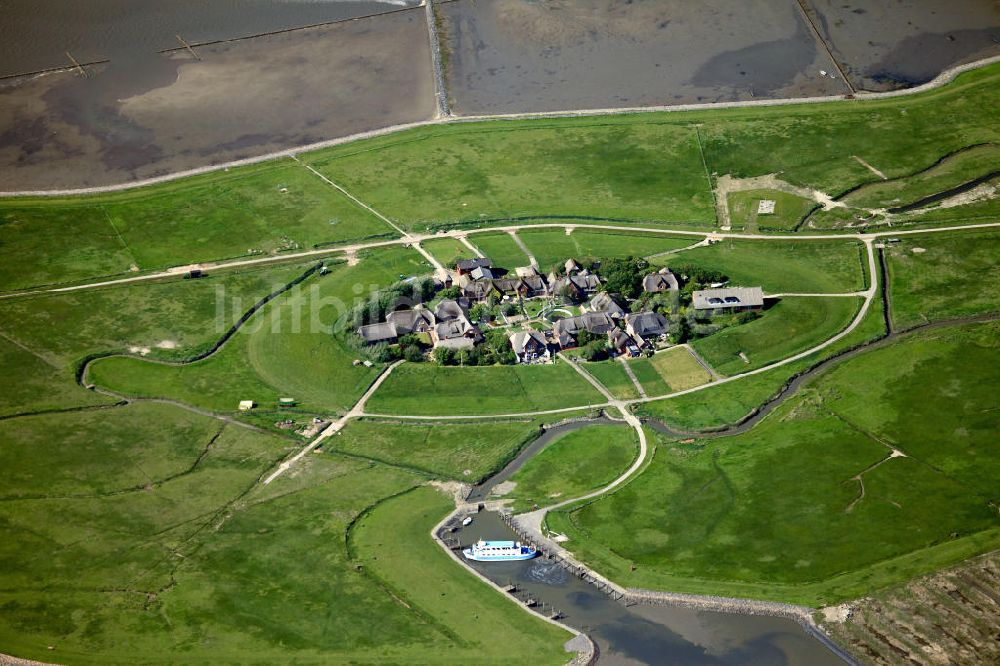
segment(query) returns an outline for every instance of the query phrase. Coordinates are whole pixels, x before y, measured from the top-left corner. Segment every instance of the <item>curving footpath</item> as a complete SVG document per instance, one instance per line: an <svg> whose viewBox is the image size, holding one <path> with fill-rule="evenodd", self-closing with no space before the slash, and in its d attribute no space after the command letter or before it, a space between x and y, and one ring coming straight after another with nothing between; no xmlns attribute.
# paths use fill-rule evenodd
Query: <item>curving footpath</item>
<svg viewBox="0 0 1000 666"><path fill-rule="evenodd" d="M793 234L753 234L699 230L601 224L588 224L584 225L561 223L520 224L438 232L431 234L409 234L401 238L352 244L265 257L201 263L174 267L142 275L61 286L40 287L1 293L0 300L47 293L63 293L177 277L192 269L211 270L222 270L275 263L290 262L336 255L351 257L362 251L396 246L411 247L421 253L439 275L444 267L419 245L424 241L443 238L460 238L464 236L502 232L514 234L521 230L554 228L569 230L578 228L664 235L702 237L701 241L689 247L697 247L711 240L730 239L788 241L853 240L869 243L881 237L941 233L946 232L1000 227L1000 221L919 229L879 231L867 233Z"/></svg>

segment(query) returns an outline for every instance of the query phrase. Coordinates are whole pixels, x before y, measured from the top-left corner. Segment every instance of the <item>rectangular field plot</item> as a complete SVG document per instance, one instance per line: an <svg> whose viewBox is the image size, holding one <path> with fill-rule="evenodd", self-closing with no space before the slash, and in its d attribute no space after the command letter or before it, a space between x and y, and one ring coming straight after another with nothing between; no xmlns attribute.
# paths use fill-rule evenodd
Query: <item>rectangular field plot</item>
<svg viewBox="0 0 1000 666"><path fill-rule="evenodd" d="M643 257L692 245L701 239L696 236L687 237L647 233L589 229L578 227L568 236L564 229L521 230L518 235L536 258L543 271L564 263L566 259L609 258L632 256Z"/></svg>
<svg viewBox="0 0 1000 666"><path fill-rule="evenodd" d="M553 215L665 221L686 226L713 226L714 208L694 128L682 125L613 122L596 125L588 121L476 123L416 129L368 141L321 150L306 156L316 168L356 196L410 229L423 229L488 220Z"/></svg>
<svg viewBox="0 0 1000 666"><path fill-rule="evenodd" d="M505 268L511 271L515 268L529 265L529 259L527 255L510 235L505 233L476 234L469 236L470 241L492 260L494 265Z"/></svg>
<svg viewBox="0 0 1000 666"><path fill-rule="evenodd" d="M592 375L612 393L617 399L634 399L640 397L637 388L627 373L622 363L616 360L603 361L587 363L583 366L586 371Z"/></svg>
<svg viewBox="0 0 1000 666"><path fill-rule="evenodd" d="M718 373L730 375L758 368L807 349L820 343L846 328L857 312L861 298L785 297L763 313L761 317L745 324L735 325L693 342L692 346Z"/></svg>
<svg viewBox="0 0 1000 666"><path fill-rule="evenodd" d="M734 231L745 230L749 232L755 232L763 230L789 230L794 228L812 208L818 205L814 201L792 194L776 190L763 189L733 192L728 195L727 204L729 209L730 223ZM771 202L774 206L772 212L761 212L762 202Z"/></svg>
<svg viewBox="0 0 1000 666"><path fill-rule="evenodd" d="M686 390L706 383L711 381L711 375L698 361L687 347L678 346L655 354L649 359L651 364L673 392Z"/></svg>
<svg viewBox="0 0 1000 666"><path fill-rule="evenodd" d="M450 238L442 238L422 242L421 246L448 269L454 269L457 261L461 259L467 259L475 257L476 253L456 239Z"/></svg>
<svg viewBox="0 0 1000 666"><path fill-rule="evenodd" d="M721 242L668 256L658 262L679 270L687 265L724 272L731 285L750 286L762 286L766 293L849 293L866 288L867 261L862 243L853 240L805 241L758 241L726 239Z"/></svg>
<svg viewBox="0 0 1000 666"><path fill-rule="evenodd" d="M640 384L642 385L648 396L654 396L667 394L672 392L671 388L657 369L649 359L642 358L627 361L631 370Z"/></svg>
<svg viewBox="0 0 1000 666"><path fill-rule="evenodd" d="M477 415L508 414L586 406L606 402L602 395L565 363L533 366L451 367L405 363L396 369L371 398L366 407L370 413L384 415Z"/></svg>

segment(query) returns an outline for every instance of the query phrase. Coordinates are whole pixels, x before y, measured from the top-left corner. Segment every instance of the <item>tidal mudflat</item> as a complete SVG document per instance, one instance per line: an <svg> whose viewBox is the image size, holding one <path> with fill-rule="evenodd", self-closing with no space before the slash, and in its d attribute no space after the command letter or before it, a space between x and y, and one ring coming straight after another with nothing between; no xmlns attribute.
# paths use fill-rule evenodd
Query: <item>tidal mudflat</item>
<svg viewBox="0 0 1000 666"><path fill-rule="evenodd" d="M992 0L963 0L959 2L943 3L938 0L901 0L894 2L845 2L841 0L807 0L810 16L857 89L878 91L909 87L926 82L948 67L1000 53L1000 4Z"/></svg>
<svg viewBox="0 0 1000 666"><path fill-rule="evenodd" d="M841 94L849 91L842 80L833 77L836 69L793 0L774 2L768 0L684 2L679 1L622 3L615 0L556 0L544 3L504 0L485 3L458 0L436 7L443 24L449 88L457 113L511 112L654 105Z"/></svg>
<svg viewBox="0 0 1000 666"><path fill-rule="evenodd" d="M921 84L951 66L1000 53L1000 6L990 0L973 0L945 5L935 0L905 0L889 3L867 3L826 0L732 0L623 2L619 0L496 0L490 3L456 0L436 6L442 29L448 84L454 110L459 113L550 111L847 94L859 90L878 91Z"/></svg>
<svg viewBox="0 0 1000 666"><path fill-rule="evenodd" d="M414 9L325 26L195 48L199 59L182 50L166 54L152 53L88 68L86 77L72 71L4 81L0 87L0 170L4 170L3 190L94 186L128 181L243 158L400 123L428 118L434 114L433 85L424 10Z"/></svg>

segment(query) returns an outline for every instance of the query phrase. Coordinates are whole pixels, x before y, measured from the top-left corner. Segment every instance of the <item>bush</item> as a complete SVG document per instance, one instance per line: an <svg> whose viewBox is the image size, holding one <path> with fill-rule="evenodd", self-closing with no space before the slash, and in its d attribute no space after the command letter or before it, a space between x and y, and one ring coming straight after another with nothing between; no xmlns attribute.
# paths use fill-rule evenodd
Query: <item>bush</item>
<svg viewBox="0 0 1000 666"><path fill-rule="evenodd" d="M473 322L484 321L489 321L492 317L491 307L483 303L477 303L469 309L469 317Z"/></svg>
<svg viewBox="0 0 1000 666"><path fill-rule="evenodd" d="M518 305L512 301L503 304L503 314L507 316L512 316L520 313L520 309Z"/></svg>
<svg viewBox="0 0 1000 666"><path fill-rule="evenodd" d="M745 324L753 321L759 318L760 316L759 312L749 310L738 313L735 318L736 324Z"/></svg>
<svg viewBox="0 0 1000 666"><path fill-rule="evenodd" d="M456 300L462 296L462 291L460 287L456 285L443 289L440 293L441 299L449 299Z"/></svg>
<svg viewBox="0 0 1000 666"><path fill-rule="evenodd" d="M607 344L601 340L593 340L581 348L581 357L587 361L597 361L602 360L608 357L608 353Z"/></svg>
<svg viewBox="0 0 1000 666"><path fill-rule="evenodd" d="M680 264L670 268L675 275L682 276L688 282L694 281L706 285L713 283L724 282L728 280L728 276L721 271L690 264Z"/></svg>
<svg viewBox="0 0 1000 666"><path fill-rule="evenodd" d="M617 293L629 299L637 297L641 292L643 278L649 266L648 262L641 258L633 257L629 257L622 259L611 259L601 262L599 272L605 281L605 288L608 292Z"/></svg>
<svg viewBox="0 0 1000 666"><path fill-rule="evenodd" d="M424 361L424 355L420 346L416 345L409 345L403 348L402 356L406 361L413 362L420 362Z"/></svg>
<svg viewBox="0 0 1000 666"><path fill-rule="evenodd" d="M455 351L449 348L443 347L438 347L433 351L434 358L438 365L455 365Z"/></svg>
<svg viewBox="0 0 1000 666"><path fill-rule="evenodd" d="M595 341L604 341L604 336L602 335L594 334L584 329L579 331L576 336L576 342L578 347L584 347L588 344Z"/></svg>
<svg viewBox="0 0 1000 666"><path fill-rule="evenodd" d="M400 351L398 347L392 346L385 343L378 343L368 347L364 350L366 355L371 361L379 363L386 363L394 361L399 358Z"/></svg>

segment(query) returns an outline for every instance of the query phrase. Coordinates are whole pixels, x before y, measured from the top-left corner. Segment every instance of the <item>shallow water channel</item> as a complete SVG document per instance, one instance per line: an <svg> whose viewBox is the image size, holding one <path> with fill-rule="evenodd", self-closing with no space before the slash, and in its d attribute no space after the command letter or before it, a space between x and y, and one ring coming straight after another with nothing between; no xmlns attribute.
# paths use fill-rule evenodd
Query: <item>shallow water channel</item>
<svg viewBox="0 0 1000 666"><path fill-rule="evenodd" d="M565 623L589 635L599 647L599 664L739 664L820 666L842 664L843 660L792 619L697 610L677 606L623 605L543 556L527 562L469 563L499 585L516 585L518 599L532 598L537 601L536 610L548 616L557 610ZM468 497L473 503L484 500L494 486L507 480L529 460L561 435L573 430L598 424L609 425L617 421L603 417L571 422L549 428L500 471L474 488ZM471 525L443 535L448 542L468 545L479 539L503 540L519 538L494 512L483 511L475 515Z"/></svg>
<svg viewBox="0 0 1000 666"><path fill-rule="evenodd" d="M519 599L529 596L537 601L539 611L548 614L554 609L561 613L563 622L589 635L598 644L600 664L635 664L788 665L833 666L845 663L791 619L703 611L673 606L622 605L548 559L539 557L526 562L471 563L477 570L501 585L515 584ZM476 515L472 524L449 535L468 545L478 539L517 539L495 512L483 511Z"/></svg>

